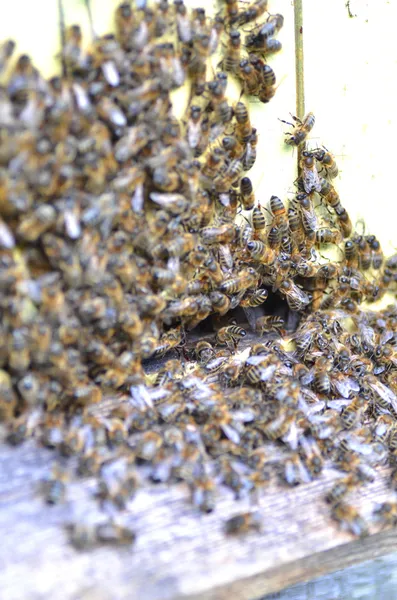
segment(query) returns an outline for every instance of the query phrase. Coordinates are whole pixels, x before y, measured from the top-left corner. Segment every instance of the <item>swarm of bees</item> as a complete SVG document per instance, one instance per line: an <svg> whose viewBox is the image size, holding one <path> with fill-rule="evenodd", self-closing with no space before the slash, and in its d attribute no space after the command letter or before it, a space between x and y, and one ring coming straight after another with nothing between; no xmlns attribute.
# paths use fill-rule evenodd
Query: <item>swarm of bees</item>
<svg viewBox="0 0 397 600"><path fill-rule="evenodd" d="M218 485L228 485L239 499L264 488L276 471L287 485L301 484L320 476L326 459L348 473L327 496L334 518L355 535L367 531L361 517L345 500L350 490L374 478L374 467L394 457L397 446L396 347L397 313L393 307L379 313L361 310L360 303L378 301L397 281L397 257L386 260L376 236L356 233L332 183L339 172L334 157L326 148L308 149L308 137L316 121L312 113L293 122L285 143L299 148L300 168L295 197L287 202L273 195L267 208L256 201L253 184L245 174L255 164L258 135L243 99L231 104L226 93L229 76L240 82L241 92L267 103L276 95L276 77L266 59L282 47L276 36L284 24L282 15L269 13L267 0L242 3L226 0L220 13L211 19L201 7L189 11L182 0L161 0L152 6L122 2L115 12L115 33L96 38L86 51L78 25L67 28L61 54L63 74L45 81L26 54L9 67L15 44L9 40L0 46L0 73L7 73L0 91L0 369L0 416L8 443L19 444L31 437L63 457L77 457L75 471L56 467L42 487L48 504L64 502L70 477L96 477L96 498L105 510L125 511L142 484L141 463L152 482L186 481L194 505L206 513L215 508ZM78 548L134 541L133 531L112 521L99 525L72 524L67 529ZM228 533L260 529L257 512L234 517L225 525ZM188 84L190 101L181 120L173 114L172 92ZM189 333L209 318L214 332L192 346ZM321 251L330 246L340 249L337 262L322 258ZM165 357L156 374L146 372L150 360ZM267 299L274 294L282 311L266 311ZM390 511L385 508L376 513L391 523ZM95 410L102 399L110 400L109 409ZM246 321L233 321L238 306ZM208 65L220 54L218 67Z"/></svg>

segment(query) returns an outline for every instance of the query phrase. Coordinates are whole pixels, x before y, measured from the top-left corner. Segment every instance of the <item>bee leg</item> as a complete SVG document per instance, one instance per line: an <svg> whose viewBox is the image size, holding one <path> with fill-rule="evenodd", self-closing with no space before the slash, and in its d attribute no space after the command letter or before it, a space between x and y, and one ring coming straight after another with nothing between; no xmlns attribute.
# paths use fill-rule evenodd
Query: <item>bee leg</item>
<svg viewBox="0 0 397 600"><path fill-rule="evenodd" d="M283 123L291 126L294 127L294 124L290 122L280 119L278 119L279 121Z"/></svg>

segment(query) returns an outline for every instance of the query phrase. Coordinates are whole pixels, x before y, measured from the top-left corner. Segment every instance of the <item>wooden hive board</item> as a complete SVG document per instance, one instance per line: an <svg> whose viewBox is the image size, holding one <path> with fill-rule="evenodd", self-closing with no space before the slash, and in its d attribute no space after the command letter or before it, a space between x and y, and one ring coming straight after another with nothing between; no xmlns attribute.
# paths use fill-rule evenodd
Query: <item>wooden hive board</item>
<svg viewBox="0 0 397 600"><path fill-rule="evenodd" d="M134 546L119 549L103 547L87 552L79 552L69 545L64 524L76 520L101 520L101 514L92 498L93 480L69 484L65 504L50 507L44 504L39 491L40 481L47 472L55 454L26 441L23 446L15 448L4 445L0 447L0 585L2 597L7 599L114 600L172 600L183 599L220 600L232 598L251 599L356 563L375 558L394 551L397 540L397 530L372 531L367 538L357 539L337 529L323 500L324 494L337 476L332 470L326 470L321 478L307 485L289 488L272 483L258 499L258 506L263 517L263 530L238 537L224 536L224 520L250 507L247 501L236 501L228 490L221 490L215 511L207 515L200 514L190 505L187 487L183 484L171 486L152 485L141 490L129 504L122 521L137 531L137 540ZM387 488L387 470L383 470L374 483L367 485L353 501L368 519L375 504L391 496Z"/></svg>

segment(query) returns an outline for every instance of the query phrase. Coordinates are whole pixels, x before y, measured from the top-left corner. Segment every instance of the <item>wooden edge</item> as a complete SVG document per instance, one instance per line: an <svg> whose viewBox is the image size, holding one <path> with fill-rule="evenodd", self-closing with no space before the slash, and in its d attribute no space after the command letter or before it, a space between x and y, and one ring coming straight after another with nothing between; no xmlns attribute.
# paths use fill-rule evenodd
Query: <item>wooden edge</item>
<svg viewBox="0 0 397 600"><path fill-rule="evenodd" d="M214 589L207 593L189 596L189 600L229 600L234 597L243 600L252 600L261 597L266 589L266 595L278 592L296 584L303 583L340 570L396 552L397 548L397 529L392 529L375 534L357 541L345 544L324 552L314 554L270 570L255 576L239 580L229 585ZM186 596L182 598L186 600Z"/></svg>

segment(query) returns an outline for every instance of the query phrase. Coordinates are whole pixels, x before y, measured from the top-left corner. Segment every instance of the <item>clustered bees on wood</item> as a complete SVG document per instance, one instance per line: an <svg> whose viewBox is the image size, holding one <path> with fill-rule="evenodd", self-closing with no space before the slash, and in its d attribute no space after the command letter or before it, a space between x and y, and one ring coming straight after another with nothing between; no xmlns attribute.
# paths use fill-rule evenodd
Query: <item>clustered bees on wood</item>
<svg viewBox="0 0 397 600"><path fill-rule="evenodd" d="M141 485L140 463L152 482L186 481L194 505L206 513L214 509L218 485L228 485L239 498L263 488L275 470L291 486L320 477L326 458L348 474L326 495L334 518L356 535L366 532L366 524L345 498L349 491L374 478L374 467L394 459L397 405L395 386L397 313L394 307L379 313L361 310L360 302L376 300L396 285L397 259L385 260L376 237L352 232L351 222L331 181L338 174L335 160L327 149L307 149L307 138L315 122L311 112L301 121L296 117L285 143L301 149L297 196L287 203L273 195L267 210L255 199L252 183L244 174L256 161L257 130L251 125L246 102L230 103L225 92L229 75L240 81L242 93L266 103L275 95L275 74L265 60L282 46L276 38L284 17L268 13L268 0L243 3L227 0L218 16L210 19L200 7L189 11L181 0L159 2L151 6L122 3L115 12L115 33L97 38L86 52L78 25L65 30L61 76L45 80L25 54L8 68L14 45L10 40L0 47L0 72L9 72L0 91L0 275L1 326L0 414L9 444L19 444L31 437L63 457L77 457L75 470L57 466L42 486L47 503L63 502L71 476L97 478L96 498L105 509L124 511ZM100 543L132 543L135 534L127 527L110 522L98 525L68 524L74 546L85 549ZM291 312L301 314L298 328L292 332L283 317L263 310L270 291L285 299ZM260 529L260 514L247 512L226 522L227 533ZM174 117L170 93L186 84L190 87L189 103L181 120ZM216 331L190 347L188 333L211 315ZM241 324L227 321L228 313L241 305L255 333L254 339ZM320 249L331 244L340 249L339 262L320 260ZM155 375L147 375L142 362L165 356L164 364ZM217 51L223 56L215 73L207 65ZM102 398L110 399L109 409L95 410ZM390 524L392 509L376 513ZM237 354L239 342L247 348Z"/></svg>

